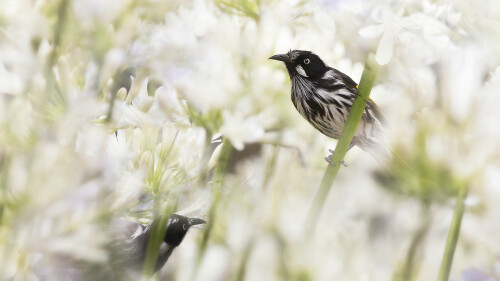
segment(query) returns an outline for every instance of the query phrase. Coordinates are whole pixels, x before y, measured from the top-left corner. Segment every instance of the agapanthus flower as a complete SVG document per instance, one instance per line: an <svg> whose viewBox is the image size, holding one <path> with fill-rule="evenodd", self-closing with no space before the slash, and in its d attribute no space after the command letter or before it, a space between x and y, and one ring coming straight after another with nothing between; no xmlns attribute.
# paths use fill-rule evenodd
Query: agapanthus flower
<svg viewBox="0 0 500 281"><path fill-rule="evenodd" d="M389 8L382 6L376 6L372 11L372 17L376 24L362 28L358 33L363 37L371 39L380 37L376 52L376 60L380 65L384 65L388 64L393 56L394 50L394 46L400 44L404 46L413 44L417 41L422 40L418 34L441 34L447 31L446 26L435 19L423 13L417 13L406 15L404 9L398 9L396 12Z"/></svg>

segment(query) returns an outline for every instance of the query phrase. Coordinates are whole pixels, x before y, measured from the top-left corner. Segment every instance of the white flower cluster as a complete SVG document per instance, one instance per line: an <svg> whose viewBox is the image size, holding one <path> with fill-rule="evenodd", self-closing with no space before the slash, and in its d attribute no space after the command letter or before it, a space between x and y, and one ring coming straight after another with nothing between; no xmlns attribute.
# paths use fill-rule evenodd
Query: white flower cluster
<svg viewBox="0 0 500 281"><path fill-rule="evenodd" d="M329 64L359 81L367 54L373 52L382 69L371 95L387 118L389 141L415 159L414 150L424 155L430 170L440 167L472 186L468 204L478 215L466 214L461 235L467 245L457 251L452 277L458 277L463 270L489 262L489 258L500 253L495 241L500 229L489 224L498 214L500 170L500 134L498 128L500 101L500 2L405 0L348 1L186 0L161 1L3 0L0 11L0 280L85 280L85 272L73 264L98 265L112 263L107 246L112 238L106 229L113 218L126 217L145 222L152 220L153 208L174 202L179 213L213 219L206 248L199 247L203 232L192 230L158 277L178 280L390 280L396 272L418 225L422 206L404 197L396 197L378 188L372 172L378 163L355 148L347 155L350 166L342 170L321 215L314 240L302 240L304 220L324 170L323 155L336 144L314 130L296 113L290 100L288 75L282 65L267 60L268 56L294 49L312 50ZM446 231L450 209L446 200L429 206L436 222L420 247L429 254L413 265L423 270L413 280L431 280L436 277ZM232 147L219 199L212 178L219 170L221 147L211 142L220 137Z"/></svg>

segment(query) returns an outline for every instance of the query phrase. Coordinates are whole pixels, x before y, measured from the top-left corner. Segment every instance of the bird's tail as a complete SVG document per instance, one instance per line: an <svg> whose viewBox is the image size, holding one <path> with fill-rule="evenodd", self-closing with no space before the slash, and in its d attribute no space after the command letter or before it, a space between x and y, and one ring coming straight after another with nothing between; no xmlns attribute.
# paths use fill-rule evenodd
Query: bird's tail
<svg viewBox="0 0 500 281"><path fill-rule="evenodd" d="M354 137L352 143L360 148L365 151L371 154L376 160L380 162L384 162L389 159L391 155L391 151L387 143L385 131L382 125L379 121L372 122L374 123L362 122L359 124Z"/></svg>
<svg viewBox="0 0 500 281"><path fill-rule="evenodd" d="M363 126L356 131L355 137L353 141L355 145L356 145L373 156L379 164L383 167L388 167L389 162L393 162L395 161L398 165L402 165L408 167L410 166L406 160L402 158L400 154L394 151L389 144L386 135L384 128L380 122L376 122L371 124L363 124Z"/></svg>
<svg viewBox="0 0 500 281"><path fill-rule="evenodd" d="M356 143L361 149L367 152L374 157L377 162L381 165L381 168L388 168L390 163L391 163L410 168L410 164L398 153L393 149L391 147L387 141L384 136L380 136L374 140L359 142Z"/></svg>

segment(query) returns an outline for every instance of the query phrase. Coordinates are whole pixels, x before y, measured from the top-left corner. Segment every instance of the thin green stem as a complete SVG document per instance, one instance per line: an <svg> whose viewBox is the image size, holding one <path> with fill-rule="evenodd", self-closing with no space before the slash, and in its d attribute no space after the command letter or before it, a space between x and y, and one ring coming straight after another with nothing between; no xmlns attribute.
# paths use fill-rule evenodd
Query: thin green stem
<svg viewBox="0 0 500 281"><path fill-rule="evenodd" d="M109 101L109 105L108 110L105 121L107 123L111 122L113 116L114 104L117 95L117 91L113 91Z"/></svg>
<svg viewBox="0 0 500 281"><path fill-rule="evenodd" d="M253 238L252 240L248 242L243 253L242 258L235 277L235 281L244 281L247 269L248 262L254 246L254 243Z"/></svg>
<svg viewBox="0 0 500 281"><path fill-rule="evenodd" d="M414 234L410 243L404 262L398 270L394 274L392 280L395 281L408 281L415 280L418 275L419 270L421 261L422 249L421 245L423 244L430 228L431 220L431 214L429 210L429 205L425 203L422 203L422 221L420 225Z"/></svg>
<svg viewBox="0 0 500 281"><path fill-rule="evenodd" d="M448 281L455 251L457 244L462 220L465 210L465 204L464 202L467 196L468 188L466 184L462 184L460 187L457 199L456 200L452 221L448 235L441 265L438 277L438 281Z"/></svg>
<svg viewBox="0 0 500 281"><path fill-rule="evenodd" d="M273 151L270 158L267 162L265 171L265 175L263 181L263 189L267 189L269 183L276 169L277 160L279 152L280 147L274 144Z"/></svg>
<svg viewBox="0 0 500 281"><path fill-rule="evenodd" d="M9 171L10 161L10 157L4 154L0 154L0 230L1 228L1 223L2 225L4 211L6 207L7 203L7 191Z"/></svg>
<svg viewBox="0 0 500 281"><path fill-rule="evenodd" d="M46 92L49 98L48 101L52 98L60 104L65 104L65 98L63 93L56 93L51 96L52 90L56 83L52 67L53 68L55 65L57 61L59 54L59 49L61 48L61 44L64 31L68 14L68 9L70 5L70 0L61 0L59 5L57 15L58 13L57 21L54 27L54 31L53 48L49 56L48 61L46 67L46 77L47 81L46 86Z"/></svg>
<svg viewBox="0 0 500 281"><path fill-rule="evenodd" d="M205 129L206 135L205 140L204 149L201 161L200 160L199 171L199 180L198 178L199 183L204 184L206 181L208 177L208 171L207 167L211 156L212 155L214 150L212 147L212 139L213 135L211 134L209 130Z"/></svg>
<svg viewBox="0 0 500 281"><path fill-rule="evenodd" d="M364 110L378 70L378 66L373 55L370 55L365 65L358 90L358 94L355 98L341 136L339 139L332 157L332 162L337 165L328 165L307 216L304 229L306 237L308 237L315 232L314 231L318 217L320 213L330 189L338 173L342 161L352 140L358 124L361 119Z"/></svg>
<svg viewBox="0 0 500 281"><path fill-rule="evenodd" d="M146 281L155 271L156 266L161 244L166 231L167 223L171 213L175 210L175 204L171 202L168 202L164 210L162 210L157 214L153 214L153 221L151 227L150 235L147 247L147 252L144 264L143 273L143 277ZM155 199L156 210L158 210L159 202L159 197Z"/></svg>
<svg viewBox="0 0 500 281"><path fill-rule="evenodd" d="M271 226L271 230L270 234L272 234L278 247L278 268L279 280L293 280L292 277L292 271L289 265L288 264L289 259L287 255L287 243L285 242L283 237L275 225Z"/></svg>
<svg viewBox="0 0 500 281"><path fill-rule="evenodd" d="M217 211L216 212L220 199L222 186L223 186L228 164L233 148L231 142L225 137L221 145L222 145L220 154L214 171L213 178L213 194L214 198L209 212L209 222L204 233L202 241L200 248L200 257L202 256L208 244L208 241L212 232L213 226L215 224Z"/></svg>

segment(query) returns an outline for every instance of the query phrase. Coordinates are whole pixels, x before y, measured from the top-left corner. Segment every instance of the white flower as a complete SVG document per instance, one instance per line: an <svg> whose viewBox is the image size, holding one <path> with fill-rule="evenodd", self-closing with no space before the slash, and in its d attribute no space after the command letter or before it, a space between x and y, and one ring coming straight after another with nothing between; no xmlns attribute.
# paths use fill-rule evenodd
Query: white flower
<svg viewBox="0 0 500 281"><path fill-rule="evenodd" d="M149 81L149 78L145 78L147 79L142 80L139 86L139 88L137 92L137 95L133 98L132 105L137 108L144 112L148 112L152 105L154 101L154 98L148 95L148 89L147 89ZM135 85L136 80L132 78L132 82L131 91L130 96L132 96L133 89L132 89Z"/></svg>
<svg viewBox="0 0 500 281"><path fill-rule="evenodd" d="M188 178L192 178L199 173L198 167L201 161L204 149L206 135L204 129L197 127L189 127L180 129L177 137L175 149L176 149L178 154L177 158L177 162L187 175Z"/></svg>
<svg viewBox="0 0 500 281"><path fill-rule="evenodd" d="M194 279L197 281L211 281L224 280L227 275L227 266L231 263L230 253L228 249L224 247L220 246L211 246L206 251L202 262L199 268L198 278Z"/></svg>
<svg viewBox="0 0 500 281"><path fill-rule="evenodd" d="M43 38L46 27L46 23L32 4L27 1L21 1L10 0L6 3L2 1L2 12L0 12L0 19L2 27L0 33L0 93L19 94L30 84L35 74L41 70L41 63L37 58L32 44L39 38ZM41 51L42 47L36 51Z"/></svg>
<svg viewBox="0 0 500 281"><path fill-rule="evenodd" d="M156 90L155 97L155 101L148 113L156 118L160 118L163 116L171 121L176 122L188 122L188 116L184 108L185 106L178 97L177 91L169 84L161 86Z"/></svg>
<svg viewBox="0 0 500 281"><path fill-rule="evenodd" d="M124 103L118 102L115 101L115 106L114 119L117 120L117 125L119 128L124 127L128 127L139 126L137 127L146 126L160 126L161 124L160 120L155 120L150 116L139 109L135 107L128 105Z"/></svg>
<svg viewBox="0 0 500 281"><path fill-rule="evenodd" d="M222 135L230 140L233 146L238 150L242 150L245 143L250 143L254 142L258 140L264 136L264 129L261 122L257 116L245 117L241 113L237 112L232 114L228 111L224 111L223 116L224 124L221 130Z"/></svg>
<svg viewBox="0 0 500 281"><path fill-rule="evenodd" d="M128 6L130 1L116 0L75 0L73 4L74 11L79 20L85 22L83 26L87 26L95 20L100 22L106 24L112 23L120 14L124 8Z"/></svg>
<svg viewBox="0 0 500 281"><path fill-rule="evenodd" d="M420 40L415 33L420 30L424 33L439 33L445 31L446 27L434 19L422 13L415 13L404 17L404 10L400 9L395 13L386 7L378 6L372 10L372 17L378 24L369 26L361 29L358 33L363 37L371 39L381 37L376 53L376 60L381 66L389 63L393 55L394 49L394 45L397 43L409 46L412 42Z"/></svg>

